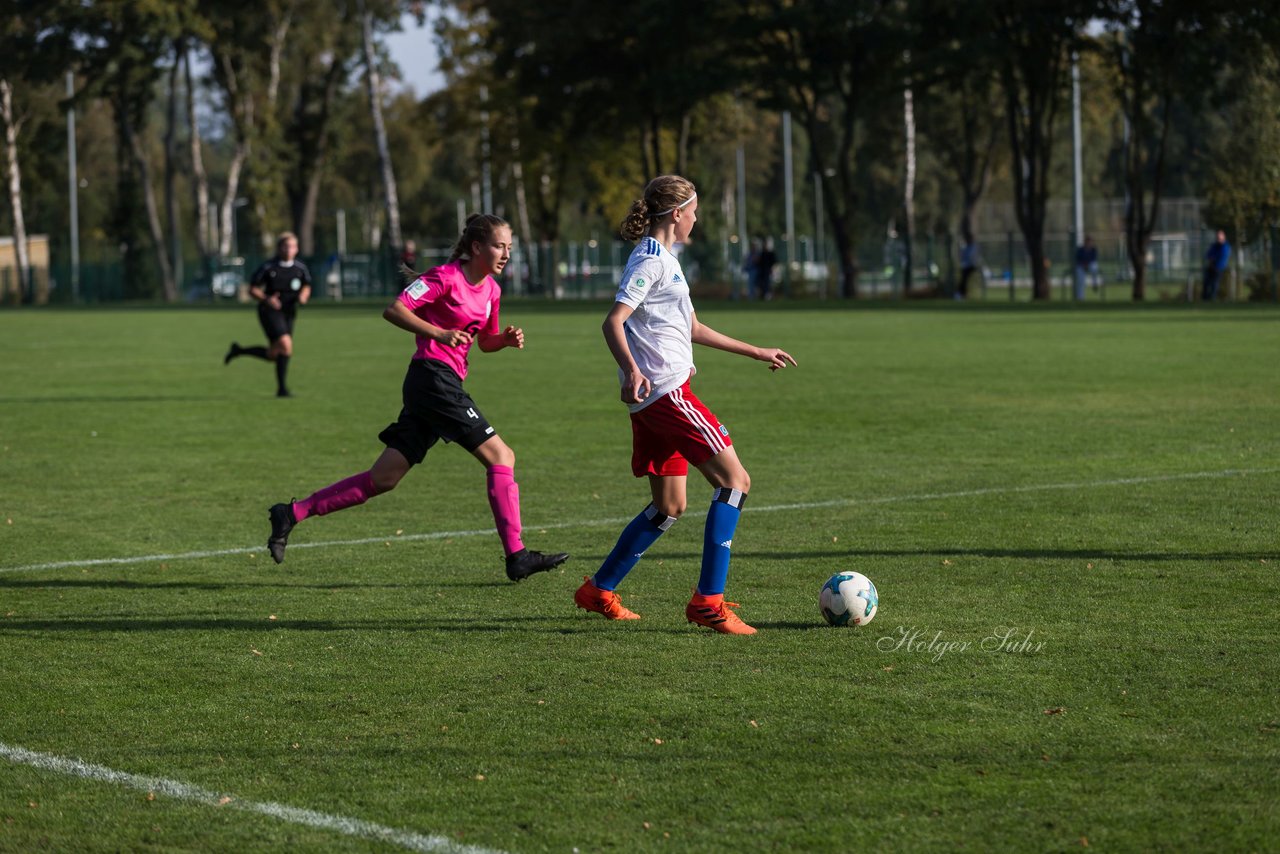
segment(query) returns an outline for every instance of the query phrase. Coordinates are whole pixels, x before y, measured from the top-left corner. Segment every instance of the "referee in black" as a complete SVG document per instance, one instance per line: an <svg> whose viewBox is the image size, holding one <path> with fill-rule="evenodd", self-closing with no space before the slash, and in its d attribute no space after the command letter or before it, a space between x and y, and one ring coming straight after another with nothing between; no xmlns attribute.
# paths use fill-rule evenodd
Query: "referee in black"
<svg viewBox="0 0 1280 854"><path fill-rule="evenodd" d="M286 375L293 348L292 335L298 306L306 304L310 298L312 278L305 264L297 260L298 246L296 235L291 232L283 232L278 238L276 256L262 264L253 274L250 281L250 294L258 303L259 322L269 341L269 347L242 347L233 341L224 359L224 365L242 355L255 357L275 363L278 387L276 397L291 397L286 382Z"/></svg>

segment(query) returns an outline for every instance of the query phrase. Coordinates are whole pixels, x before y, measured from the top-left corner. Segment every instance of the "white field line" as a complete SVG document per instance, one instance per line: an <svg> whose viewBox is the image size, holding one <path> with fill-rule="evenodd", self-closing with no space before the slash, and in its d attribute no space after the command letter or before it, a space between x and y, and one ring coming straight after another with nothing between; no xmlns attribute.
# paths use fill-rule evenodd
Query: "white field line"
<svg viewBox="0 0 1280 854"><path fill-rule="evenodd" d="M1232 469L1075 482L993 487L956 491L862 498L843 498L820 501L745 507L746 512L776 512L854 506L867 506L987 496L992 495L1081 490L1107 487L1202 479L1212 479L1280 473L1280 468ZM265 552L265 546L259 546L123 557L64 561L0 568L0 574L101 566L128 565L165 561L194 559ZM365 538L296 543L289 546L289 550L473 537L493 534L492 528L447 531ZM525 526L529 530L548 530L619 525L630 521L631 516ZM695 519L701 514L687 514Z"/></svg>
<svg viewBox="0 0 1280 854"><path fill-rule="evenodd" d="M261 814L286 822L335 832L354 837L382 842L419 852L445 852L449 854L502 854L496 850L460 844L444 836L423 834L394 828L358 819L275 803L240 799L172 779L133 774L70 758L34 751L0 742L0 758L46 771L93 781L118 785L216 808L234 809Z"/></svg>

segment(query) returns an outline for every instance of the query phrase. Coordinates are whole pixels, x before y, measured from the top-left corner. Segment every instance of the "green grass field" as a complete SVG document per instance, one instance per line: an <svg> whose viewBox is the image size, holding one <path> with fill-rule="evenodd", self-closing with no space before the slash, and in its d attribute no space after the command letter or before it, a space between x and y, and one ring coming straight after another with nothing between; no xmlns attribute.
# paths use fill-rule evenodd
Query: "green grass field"
<svg viewBox="0 0 1280 854"><path fill-rule="evenodd" d="M509 304L504 319L525 326L528 349L473 357L472 394L517 454L528 544L573 552L563 571L507 584L478 463L455 447L441 447L391 495L297 528L283 567L265 555L266 507L366 468L380 449L375 435L393 417L412 342L369 307L311 308L299 322L290 401L275 400L270 366L248 359L222 366L227 341L259 337L252 310L15 311L0 318L0 751L0 851L449 849L451 842L508 851L745 850L1274 850L1280 835L1280 664L1275 615L1280 592L1280 312L1262 308L765 307L702 306L702 320L736 337L789 348L801 366L772 375L759 363L703 350L695 388L731 429L754 486L737 534L728 594L759 635L727 638L685 624L682 610L697 573L707 486L690 481L690 511L648 555L619 592L645 619L621 625L575 610L570 597L648 496L629 472L630 431L598 325L605 307ZM864 629L828 629L816 610L820 583L840 569L859 569L879 585L881 611ZM222 805L142 780L77 776L51 759L14 761L21 749L185 784L232 799ZM377 841L363 824L330 830L253 811L268 802L421 834ZM111 565L92 560L171 555Z"/></svg>

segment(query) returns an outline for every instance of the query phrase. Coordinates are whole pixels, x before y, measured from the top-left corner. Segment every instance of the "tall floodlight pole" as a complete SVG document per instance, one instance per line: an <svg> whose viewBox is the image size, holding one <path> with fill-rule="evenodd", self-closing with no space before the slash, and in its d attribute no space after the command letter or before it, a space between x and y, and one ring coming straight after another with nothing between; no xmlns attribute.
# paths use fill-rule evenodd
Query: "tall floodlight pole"
<svg viewBox="0 0 1280 854"><path fill-rule="evenodd" d="M783 111L784 179L785 213L786 219L787 263L785 269L784 283L786 287L786 294L790 296L791 267L795 259L795 233L794 190L793 183L791 115L789 111Z"/></svg>
<svg viewBox="0 0 1280 854"><path fill-rule="evenodd" d="M494 213L492 189L490 145L489 114L486 106L481 112L482 186L482 192L483 212ZM488 98L487 86L481 86L480 91L481 104L487 104Z"/></svg>
<svg viewBox="0 0 1280 854"><path fill-rule="evenodd" d="M822 176L817 170L813 174L814 180L814 211L815 233L814 239L815 253L815 260L820 263L825 263L824 244L824 225Z"/></svg>
<svg viewBox="0 0 1280 854"><path fill-rule="evenodd" d="M80 268L80 257L78 215L78 187L75 115L74 106L69 103L67 113L68 170L71 269L70 274L70 282L73 302L79 302ZM66 75L66 93L69 100L74 96L74 72L68 71Z"/></svg>
<svg viewBox="0 0 1280 854"><path fill-rule="evenodd" d="M1072 131L1073 153L1073 245L1069 247L1072 259L1077 245L1082 245L1084 232L1083 217L1081 102L1078 54L1073 52L1071 69L1072 91Z"/></svg>
<svg viewBox="0 0 1280 854"><path fill-rule="evenodd" d="M737 172L737 194L736 207L740 272L749 251L749 241L747 233L746 198L745 157L745 145L740 142L737 148L736 164ZM735 297L738 297L739 279L735 276Z"/></svg>

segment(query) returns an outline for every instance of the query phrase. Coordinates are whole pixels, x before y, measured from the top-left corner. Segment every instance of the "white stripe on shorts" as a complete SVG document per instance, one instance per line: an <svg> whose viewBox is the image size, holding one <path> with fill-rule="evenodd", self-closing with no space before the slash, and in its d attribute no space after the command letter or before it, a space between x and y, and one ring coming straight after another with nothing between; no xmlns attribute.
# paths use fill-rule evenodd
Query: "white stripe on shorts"
<svg viewBox="0 0 1280 854"><path fill-rule="evenodd" d="M672 392L672 400L679 409L702 434L713 454L718 454L727 447L721 435L699 411L683 397L682 390L678 388Z"/></svg>

